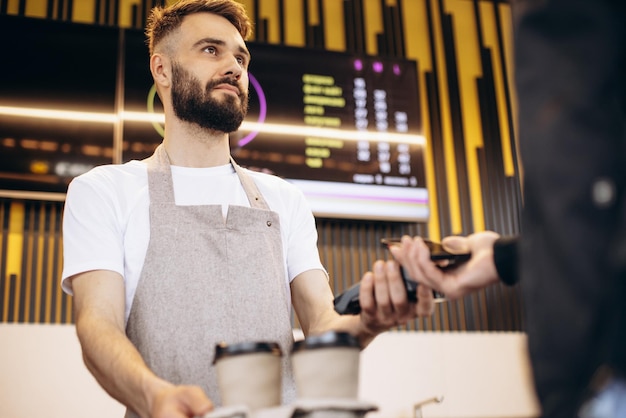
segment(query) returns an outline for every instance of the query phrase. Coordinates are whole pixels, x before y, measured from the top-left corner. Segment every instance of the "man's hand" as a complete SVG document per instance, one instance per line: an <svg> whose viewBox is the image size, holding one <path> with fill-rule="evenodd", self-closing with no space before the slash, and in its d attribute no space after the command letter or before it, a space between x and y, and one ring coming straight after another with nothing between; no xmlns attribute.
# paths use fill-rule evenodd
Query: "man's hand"
<svg viewBox="0 0 626 418"><path fill-rule="evenodd" d="M361 321L364 328L373 336L395 326L403 325L417 317L433 315L434 310L434 300L431 288L423 285L418 286L417 294L418 302L414 304L408 300L404 282L402 278L398 264L393 261L383 261L379 260L374 263L372 272L368 272L363 276L360 288L359 298L361 307Z"/></svg>
<svg viewBox="0 0 626 418"><path fill-rule="evenodd" d="M196 416L202 416L213 409L213 404L209 399L201 388L197 386L172 386L161 391L156 397L152 406L150 418L192 418Z"/></svg>

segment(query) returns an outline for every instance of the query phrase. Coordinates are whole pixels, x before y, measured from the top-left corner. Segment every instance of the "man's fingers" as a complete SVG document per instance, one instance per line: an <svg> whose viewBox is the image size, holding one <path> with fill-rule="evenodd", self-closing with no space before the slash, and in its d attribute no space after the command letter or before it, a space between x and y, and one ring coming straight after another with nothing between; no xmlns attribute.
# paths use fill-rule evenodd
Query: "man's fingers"
<svg viewBox="0 0 626 418"><path fill-rule="evenodd" d="M182 395L184 401L189 408L191 413L198 415L202 415L212 410L213 410L214 406L211 400L209 399L201 388L197 386L185 386Z"/></svg>
<svg viewBox="0 0 626 418"><path fill-rule="evenodd" d="M387 278L386 262L380 260L375 262L374 267L374 285L375 303L378 311L385 317L390 316L393 312L393 308L391 300L391 290Z"/></svg>
<svg viewBox="0 0 626 418"><path fill-rule="evenodd" d="M403 316L407 315L410 311L410 307L407 298L407 293L405 284L401 274L399 265L393 261L388 261L385 265L389 289L389 293L392 305L392 310L396 315Z"/></svg>
<svg viewBox="0 0 626 418"><path fill-rule="evenodd" d="M372 272L367 272L363 277L360 285L359 298L359 302L362 310L370 314L374 311L375 307L374 296L374 278Z"/></svg>
<svg viewBox="0 0 626 418"><path fill-rule="evenodd" d="M416 312L418 316L431 316L434 312L434 298L432 289L427 286L420 284L417 289L418 303L417 302Z"/></svg>

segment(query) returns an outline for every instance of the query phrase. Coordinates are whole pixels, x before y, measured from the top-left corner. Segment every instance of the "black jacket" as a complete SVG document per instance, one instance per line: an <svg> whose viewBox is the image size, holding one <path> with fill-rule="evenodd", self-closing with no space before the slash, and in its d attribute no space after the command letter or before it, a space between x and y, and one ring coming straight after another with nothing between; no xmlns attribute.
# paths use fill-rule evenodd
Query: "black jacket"
<svg viewBox="0 0 626 418"><path fill-rule="evenodd" d="M626 161L625 100L626 67L625 2L621 0L517 0L514 6L515 20L515 68L519 115L519 140L524 173L524 204L519 251L520 279L531 360L538 397L545 417L574 417L578 408L587 396L593 376L604 365L619 373L626 374L626 313Z"/></svg>

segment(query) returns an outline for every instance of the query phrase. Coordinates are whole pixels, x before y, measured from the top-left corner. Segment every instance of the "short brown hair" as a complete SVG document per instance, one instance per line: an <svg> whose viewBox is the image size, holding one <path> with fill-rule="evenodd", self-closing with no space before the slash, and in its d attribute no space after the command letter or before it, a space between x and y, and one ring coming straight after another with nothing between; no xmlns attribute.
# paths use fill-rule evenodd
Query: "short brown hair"
<svg viewBox="0 0 626 418"><path fill-rule="evenodd" d="M225 18L236 27L244 40L248 39L252 32L252 24L250 19L247 14L243 5L233 0L181 0L168 7L164 7L158 6L152 9L147 22L146 30L147 42L149 49L150 55L154 54L155 47L160 41L179 27L186 16L197 13L206 12L215 14Z"/></svg>

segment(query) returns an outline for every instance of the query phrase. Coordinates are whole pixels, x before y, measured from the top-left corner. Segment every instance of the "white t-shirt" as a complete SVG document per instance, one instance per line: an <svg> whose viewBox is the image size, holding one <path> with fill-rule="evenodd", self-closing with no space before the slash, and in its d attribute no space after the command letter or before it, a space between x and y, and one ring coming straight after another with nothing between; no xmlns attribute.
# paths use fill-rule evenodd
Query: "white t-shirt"
<svg viewBox="0 0 626 418"><path fill-rule="evenodd" d="M74 179L69 186L64 210L63 229L64 262L62 277L62 286L65 293L72 294L70 278L76 274L92 270L109 270L117 272L124 277L126 296L126 316L127 320L144 262L150 236L147 164L141 161L132 161L125 164L100 166ZM317 234L314 218L302 192L293 185L278 177L263 173L247 170L262 194L271 210L279 214L280 221L287 291L290 296L289 283L302 272L314 269L324 270L320 260L317 245ZM224 217L229 205L250 206L247 197L239 179L232 166L228 165L209 168L192 168L171 166L176 205L204 205L221 204Z"/></svg>

